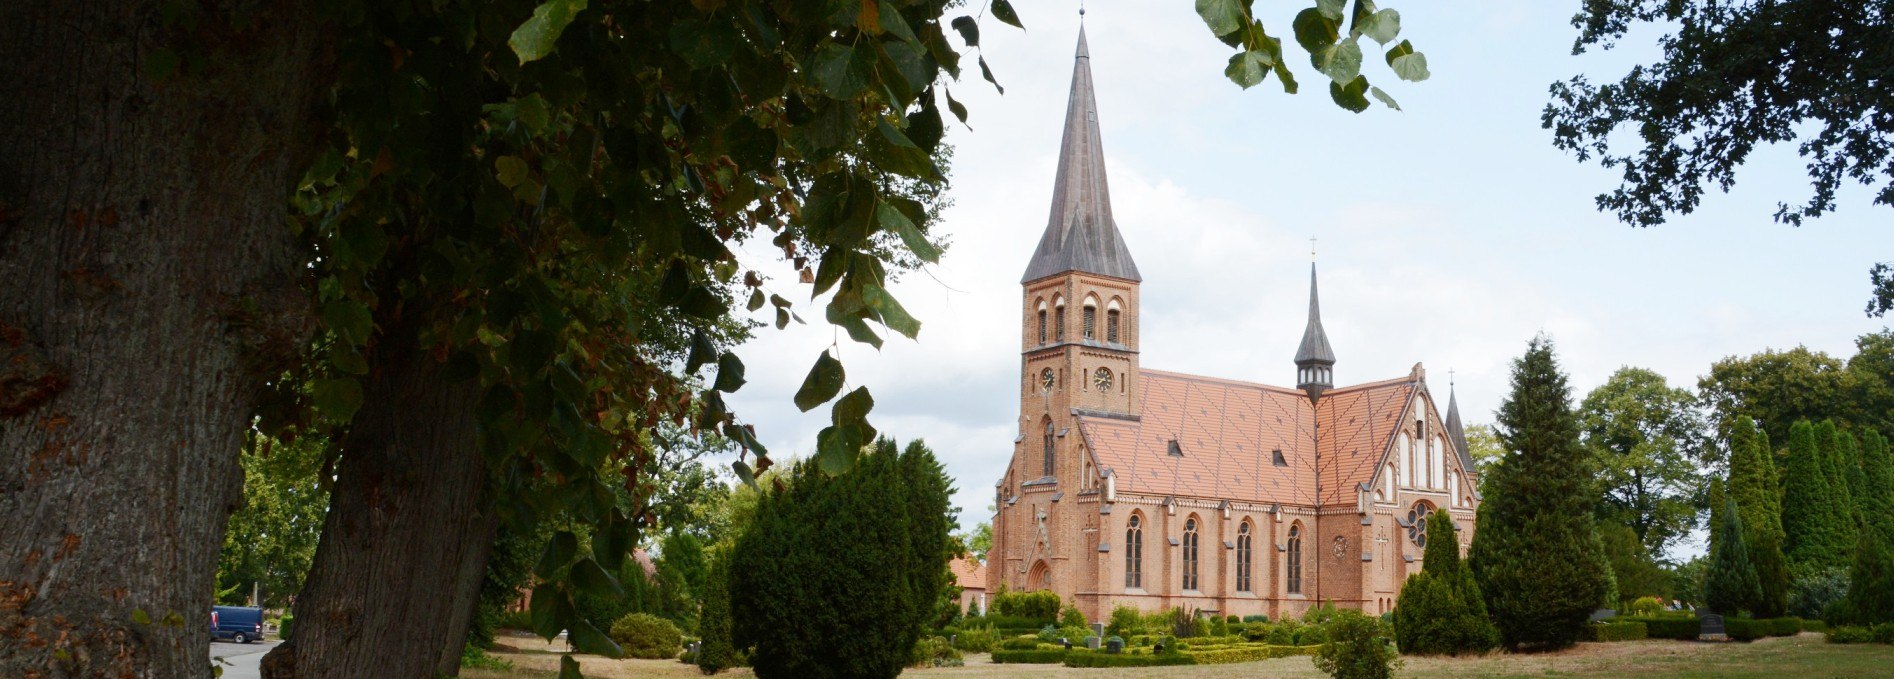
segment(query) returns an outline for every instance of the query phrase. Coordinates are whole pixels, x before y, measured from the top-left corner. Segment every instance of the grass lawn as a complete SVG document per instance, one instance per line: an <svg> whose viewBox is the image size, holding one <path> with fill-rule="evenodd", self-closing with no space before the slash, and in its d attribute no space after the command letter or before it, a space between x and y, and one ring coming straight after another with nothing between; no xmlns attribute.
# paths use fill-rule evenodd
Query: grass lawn
<svg viewBox="0 0 1894 679"><path fill-rule="evenodd" d="M1820 634L1806 633L1796 637L1768 638L1749 643L1704 643L1661 640L1609 643L1585 643L1562 652L1525 655L1495 654L1469 659L1408 658L1398 677L1687 677L1746 677L1760 679L1789 679L1797 677L1894 677L1894 647L1874 644L1828 645ZM1240 664L1102 670L1067 668L1060 665L993 665L981 654L969 656L967 667L909 670L904 676L970 679L1134 677L1148 679L1235 677L1324 677L1307 658L1285 658ZM609 679L702 677L694 667L670 660L611 660L587 656L580 659L588 677ZM465 670L460 676L470 679L551 679L556 676L559 656L549 651L529 650L495 654L515 664L511 671ZM752 677L747 668L723 672L718 677Z"/></svg>

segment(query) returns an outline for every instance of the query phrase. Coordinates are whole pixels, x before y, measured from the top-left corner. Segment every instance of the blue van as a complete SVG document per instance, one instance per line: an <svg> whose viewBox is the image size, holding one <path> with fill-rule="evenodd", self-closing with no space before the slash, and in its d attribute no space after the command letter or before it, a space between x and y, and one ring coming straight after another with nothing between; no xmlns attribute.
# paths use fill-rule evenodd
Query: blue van
<svg viewBox="0 0 1894 679"><path fill-rule="evenodd" d="M240 643L263 639L263 615L260 607L213 606L211 631L213 639L227 639Z"/></svg>

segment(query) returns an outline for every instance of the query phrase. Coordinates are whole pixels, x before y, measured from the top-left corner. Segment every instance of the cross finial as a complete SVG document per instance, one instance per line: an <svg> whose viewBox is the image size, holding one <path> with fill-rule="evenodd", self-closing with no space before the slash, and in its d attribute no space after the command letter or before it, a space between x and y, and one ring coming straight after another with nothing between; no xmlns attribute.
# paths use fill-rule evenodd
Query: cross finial
<svg viewBox="0 0 1894 679"><path fill-rule="evenodd" d="M1084 0L1080 0L1079 5L1079 14L1081 23L1083 23L1085 13Z"/></svg>
<svg viewBox="0 0 1894 679"><path fill-rule="evenodd" d="M1450 387L1454 386L1454 375L1455 371L1451 367L1449 371L1450 383Z"/></svg>
<svg viewBox="0 0 1894 679"><path fill-rule="evenodd" d="M1311 248L1311 262L1315 261L1316 257L1316 247L1317 239L1313 237L1310 238Z"/></svg>

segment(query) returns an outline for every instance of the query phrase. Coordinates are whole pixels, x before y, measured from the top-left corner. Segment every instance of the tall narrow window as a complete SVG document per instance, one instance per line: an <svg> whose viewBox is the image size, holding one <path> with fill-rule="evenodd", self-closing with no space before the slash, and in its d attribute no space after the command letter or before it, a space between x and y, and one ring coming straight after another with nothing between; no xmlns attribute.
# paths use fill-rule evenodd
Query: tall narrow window
<svg viewBox="0 0 1894 679"><path fill-rule="evenodd" d="M1108 342L1116 344L1121 342L1120 335L1120 326L1121 312L1117 309L1110 309L1107 313L1106 333Z"/></svg>
<svg viewBox="0 0 1894 679"><path fill-rule="evenodd" d="M1047 341L1047 310L1042 306L1037 312L1037 336L1039 344L1045 344Z"/></svg>
<svg viewBox="0 0 1894 679"><path fill-rule="evenodd" d="M1132 514L1128 521L1128 527L1126 532L1125 573L1125 587L1130 588L1142 588L1141 558L1142 554L1142 540L1141 517L1137 514Z"/></svg>
<svg viewBox="0 0 1894 679"><path fill-rule="evenodd" d="M1236 545L1236 590L1240 592L1252 592L1252 587L1251 573L1252 569L1252 544L1251 525L1247 520L1240 525Z"/></svg>
<svg viewBox="0 0 1894 679"><path fill-rule="evenodd" d="M1404 431L1398 439L1397 448L1397 460L1400 467L1400 485L1404 487L1413 487L1413 447L1411 439Z"/></svg>
<svg viewBox="0 0 1894 679"><path fill-rule="evenodd" d="M1064 308L1063 304L1059 304L1054 308L1055 316L1055 339L1061 341L1065 339L1065 324Z"/></svg>
<svg viewBox="0 0 1894 679"><path fill-rule="evenodd" d="M1187 590L1199 590L1198 535L1197 522L1194 517L1186 520L1183 539L1183 566L1182 589Z"/></svg>
<svg viewBox="0 0 1894 679"><path fill-rule="evenodd" d="M1054 423L1048 418L1045 422L1044 435L1043 470L1044 476L1052 476L1054 472Z"/></svg>
<svg viewBox="0 0 1894 679"><path fill-rule="evenodd" d="M1096 307L1088 303L1082 308L1082 333L1085 340L1096 340Z"/></svg>
<svg viewBox="0 0 1894 679"><path fill-rule="evenodd" d="M1287 555L1286 580L1287 593L1300 595L1302 587L1301 541L1300 524L1291 525L1286 549Z"/></svg>

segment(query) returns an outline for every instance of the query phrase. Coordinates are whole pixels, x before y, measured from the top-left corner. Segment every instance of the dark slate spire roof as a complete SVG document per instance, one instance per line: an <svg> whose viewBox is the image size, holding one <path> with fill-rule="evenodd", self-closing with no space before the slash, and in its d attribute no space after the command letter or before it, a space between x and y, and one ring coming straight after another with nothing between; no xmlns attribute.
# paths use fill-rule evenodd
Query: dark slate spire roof
<svg viewBox="0 0 1894 679"><path fill-rule="evenodd" d="M1070 271L1080 271L1135 281L1142 280L1112 216L1085 33L1081 25L1048 226L1022 278L1023 283Z"/></svg>
<svg viewBox="0 0 1894 679"><path fill-rule="evenodd" d="M1450 397L1445 424L1450 441L1456 450L1462 469L1477 473L1478 469L1471 457L1461 418L1457 404L1457 397L1450 383Z"/></svg>
<svg viewBox="0 0 1894 679"><path fill-rule="evenodd" d="M1333 365L1336 359L1331 348L1320 318L1315 266L1312 261L1309 312L1306 329L1295 358L1296 364L1314 363Z"/></svg>

